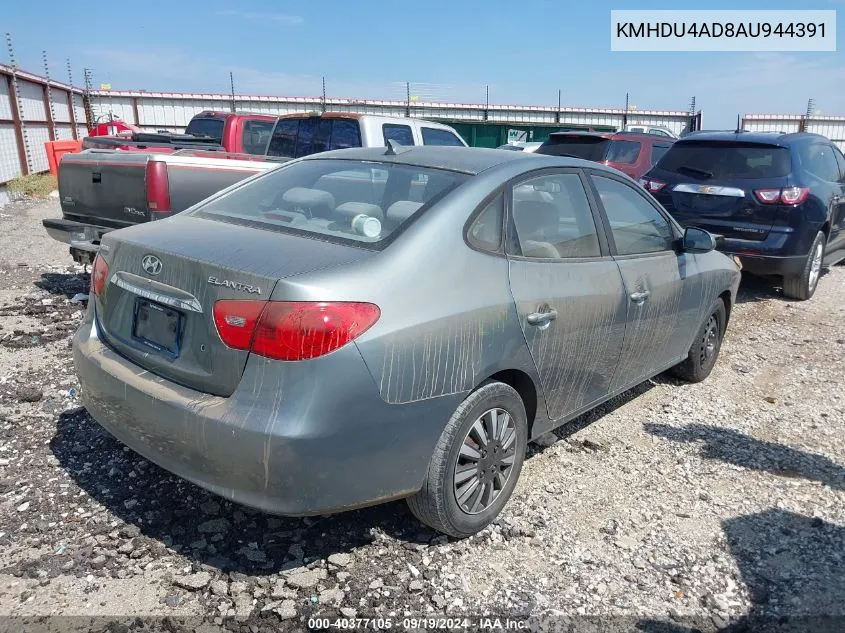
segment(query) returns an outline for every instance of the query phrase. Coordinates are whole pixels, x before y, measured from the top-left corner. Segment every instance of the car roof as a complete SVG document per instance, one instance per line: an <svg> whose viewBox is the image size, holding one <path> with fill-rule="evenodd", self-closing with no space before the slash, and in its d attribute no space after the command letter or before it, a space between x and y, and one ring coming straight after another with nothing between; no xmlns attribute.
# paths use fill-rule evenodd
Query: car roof
<svg viewBox="0 0 845 633"><path fill-rule="evenodd" d="M409 121L407 117L380 115L354 112L336 111L319 112L309 111L305 112L290 113L279 116L279 120L311 118L330 119L342 119L360 121L360 122L371 121L378 123L387 123L408 125ZM446 124L426 119L414 118L418 125L440 129L455 131L452 127Z"/></svg>
<svg viewBox="0 0 845 633"><path fill-rule="evenodd" d="M526 169L548 166L568 167L586 167L595 168L603 166L593 162L574 158L549 156L532 153L502 151L494 148L486 148L431 145L433 146L397 146L396 153L388 153L387 147L351 148L327 151L309 155L299 160L319 160L340 159L360 161L370 161L411 165L419 167L454 171L475 175L500 165L521 161L526 165Z"/></svg>
<svg viewBox="0 0 845 633"><path fill-rule="evenodd" d="M678 140L672 137L644 132L644 133L622 130L614 132L610 131L601 132L572 130L570 131L558 131L548 134L551 137L581 136L603 138L611 140L632 140L651 141L664 140L670 142Z"/></svg>
<svg viewBox="0 0 845 633"><path fill-rule="evenodd" d="M685 143L693 141L733 141L783 146L785 147L797 142L812 140L827 140L826 137L817 134L802 132L758 131L715 131L701 131L691 132L674 143Z"/></svg>

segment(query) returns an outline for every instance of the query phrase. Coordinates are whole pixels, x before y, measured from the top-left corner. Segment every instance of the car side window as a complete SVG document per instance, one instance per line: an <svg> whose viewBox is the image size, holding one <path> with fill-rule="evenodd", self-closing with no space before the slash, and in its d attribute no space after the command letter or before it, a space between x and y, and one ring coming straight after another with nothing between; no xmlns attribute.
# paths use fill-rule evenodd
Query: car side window
<svg viewBox="0 0 845 633"><path fill-rule="evenodd" d="M635 163L639 156L641 149L641 142L625 140L613 140L609 145L607 153L604 159L607 161L625 164L631 164Z"/></svg>
<svg viewBox="0 0 845 633"><path fill-rule="evenodd" d="M668 152L670 146L666 145L653 145L652 147L651 166L655 166L660 159Z"/></svg>
<svg viewBox="0 0 845 633"><path fill-rule="evenodd" d="M435 145L458 146L463 146L463 144L457 136L450 131L441 129L422 126L421 129L423 141L424 145Z"/></svg>
<svg viewBox="0 0 845 633"><path fill-rule="evenodd" d="M631 186L611 178L591 174L591 178L597 190L610 225L618 255L629 255L651 253L671 250L673 246L674 236L670 223L648 200Z"/></svg>
<svg viewBox="0 0 845 633"><path fill-rule="evenodd" d="M845 183L845 157L841 151L834 146L833 151L837 161L839 168L840 175L839 182Z"/></svg>
<svg viewBox="0 0 845 633"><path fill-rule="evenodd" d="M468 232L468 240L472 246L480 250L491 252L497 252L501 245L503 233L504 193L499 193L474 220Z"/></svg>
<svg viewBox="0 0 845 633"><path fill-rule="evenodd" d="M254 155L261 155L265 153L273 127L274 121L249 120L244 123L243 130L243 144L245 152Z"/></svg>
<svg viewBox="0 0 845 633"><path fill-rule="evenodd" d="M811 174L822 180L829 182L838 182L840 179L839 167L833 152L833 147L819 143L815 143L801 149L801 161L805 169Z"/></svg>
<svg viewBox="0 0 845 633"><path fill-rule="evenodd" d="M585 190L580 177L575 173L557 173L536 177L511 187L513 224L516 232L516 246L523 257L542 259L585 257L601 257L601 252L596 227Z"/></svg>
<svg viewBox="0 0 845 633"><path fill-rule="evenodd" d="M410 126L395 124L383 124L383 135L386 146L390 139L404 146L412 146L415 144Z"/></svg>

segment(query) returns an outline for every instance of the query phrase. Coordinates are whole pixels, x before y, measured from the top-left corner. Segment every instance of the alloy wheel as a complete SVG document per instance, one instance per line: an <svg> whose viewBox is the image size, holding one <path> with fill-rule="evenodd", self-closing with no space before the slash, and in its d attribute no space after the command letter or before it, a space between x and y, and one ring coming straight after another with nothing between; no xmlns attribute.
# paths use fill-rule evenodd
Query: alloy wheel
<svg viewBox="0 0 845 633"><path fill-rule="evenodd" d="M490 507L507 484L513 470L517 436L515 423L511 415L505 409L495 408L488 410L477 418L466 434L456 460L453 491L459 507L468 514L478 514Z"/></svg>
<svg viewBox="0 0 845 633"><path fill-rule="evenodd" d="M706 325L704 335L701 340L700 357L701 364L707 363L715 354L718 337L718 321L715 315L711 315Z"/></svg>
<svg viewBox="0 0 845 633"><path fill-rule="evenodd" d="M812 259L808 282L809 289L812 290L816 285L819 278L822 265L823 255L823 246L820 242L816 248Z"/></svg>

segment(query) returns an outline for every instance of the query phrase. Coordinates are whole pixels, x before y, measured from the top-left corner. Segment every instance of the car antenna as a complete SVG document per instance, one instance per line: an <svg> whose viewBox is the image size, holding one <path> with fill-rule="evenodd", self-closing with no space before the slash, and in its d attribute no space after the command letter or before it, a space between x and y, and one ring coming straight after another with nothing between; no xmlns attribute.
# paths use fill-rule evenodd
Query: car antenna
<svg viewBox="0 0 845 633"><path fill-rule="evenodd" d="M739 113L737 116L737 124L736 128L735 133L739 134L743 131L741 128L741 116Z"/></svg>
<svg viewBox="0 0 845 633"><path fill-rule="evenodd" d="M384 154L386 156L394 156L411 150L413 148L409 146L404 146L392 139L387 141L387 149Z"/></svg>

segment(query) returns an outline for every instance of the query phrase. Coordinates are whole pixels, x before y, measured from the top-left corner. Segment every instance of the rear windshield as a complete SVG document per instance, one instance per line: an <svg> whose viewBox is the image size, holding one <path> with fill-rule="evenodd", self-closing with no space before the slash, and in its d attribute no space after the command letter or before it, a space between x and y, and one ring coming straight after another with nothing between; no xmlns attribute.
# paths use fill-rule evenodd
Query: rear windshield
<svg viewBox="0 0 845 633"><path fill-rule="evenodd" d="M594 161L600 161L604 159L610 140L599 136L587 136L574 134L572 135L552 135L538 148L537 153L549 155L570 155L579 158Z"/></svg>
<svg viewBox="0 0 845 633"><path fill-rule="evenodd" d="M552 135L536 152L551 155L569 155L579 158L592 161L606 161L629 164L635 163L640 153L641 145L638 141L624 140L613 140L598 136L572 135Z"/></svg>
<svg viewBox="0 0 845 633"><path fill-rule="evenodd" d="M224 120L213 118L195 118L190 121L185 131L185 134L201 137L206 137L215 139L218 143L222 142L224 126Z"/></svg>
<svg viewBox="0 0 845 633"><path fill-rule="evenodd" d="M456 187L467 180L469 176L445 170L376 162L329 159L312 159L291 164L271 171L197 207L190 214L268 230L302 234L356 245L378 247L394 238L415 218Z"/></svg>
<svg viewBox="0 0 845 633"><path fill-rule="evenodd" d="M788 175L791 169L790 153L787 148L755 143L700 141L687 141L675 143L657 164L656 168L703 180L712 179L758 179L781 178Z"/></svg>
<svg viewBox="0 0 845 633"><path fill-rule="evenodd" d="M361 147L362 143L359 123L356 119L333 118L322 118L311 116L305 116L300 118L296 117L279 119L274 129L267 149L268 155L295 158L330 150Z"/></svg>

